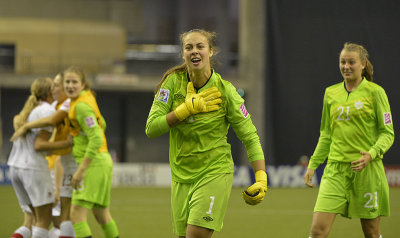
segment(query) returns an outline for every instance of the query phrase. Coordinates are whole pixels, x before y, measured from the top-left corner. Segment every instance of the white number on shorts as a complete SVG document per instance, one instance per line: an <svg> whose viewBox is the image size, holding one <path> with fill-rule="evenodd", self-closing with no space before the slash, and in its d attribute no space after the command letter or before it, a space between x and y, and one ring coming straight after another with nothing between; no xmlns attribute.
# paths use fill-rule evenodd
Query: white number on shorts
<svg viewBox="0 0 400 238"><path fill-rule="evenodd" d="M337 119L337 120L342 121L344 120L344 116L343 118L342 115L344 111L344 107L343 106L339 106L338 109L338 110L342 110L341 111ZM350 120L349 115L349 108L351 107L347 106L346 118L345 120Z"/></svg>
<svg viewBox="0 0 400 238"><path fill-rule="evenodd" d="M368 197L369 195L369 200L367 202L364 206L365 208L369 208L376 207L378 206L377 201L378 200L377 196L377 192L374 192L374 194L370 193L368 193L364 194L364 197ZM370 204L374 202L372 201L374 198L375 196L375 203L374 205Z"/></svg>
<svg viewBox="0 0 400 238"><path fill-rule="evenodd" d="M212 209L214 204L215 197L214 196L210 196L210 201L211 199L210 204L210 206L208 211L205 213L211 215L214 213L212 213Z"/></svg>

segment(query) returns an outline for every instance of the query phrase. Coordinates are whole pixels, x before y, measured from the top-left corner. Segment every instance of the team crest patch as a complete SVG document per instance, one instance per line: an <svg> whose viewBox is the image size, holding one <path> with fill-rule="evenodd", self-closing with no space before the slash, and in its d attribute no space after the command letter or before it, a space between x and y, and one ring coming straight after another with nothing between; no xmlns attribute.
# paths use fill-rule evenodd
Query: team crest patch
<svg viewBox="0 0 400 238"><path fill-rule="evenodd" d="M85 118L85 122L88 128L94 127L96 124L94 119L93 116L90 116Z"/></svg>
<svg viewBox="0 0 400 238"><path fill-rule="evenodd" d="M391 125L392 123L391 117L391 113L384 113L384 124L387 125Z"/></svg>
<svg viewBox="0 0 400 238"><path fill-rule="evenodd" d="M171 92L167 89L160 89L159 93L157 97L157 100L161 101L165 103L167 103L169 98L169 93Z"/></svg>
<svg viewBox="0 0 400 238"><path fill-rule="evenodd" d="M241 111L245 119L246 118L247 118L249 114L247 111L246 106L245 108L244 102L240 107L240 111Z"/></svg>
<svg viewBox="0 0 400 238"><path fill-rule="evenodd" d="M357 109L361 109L363 107L363 103L359 100L359 101L355 103L355 106Z"/></svg>

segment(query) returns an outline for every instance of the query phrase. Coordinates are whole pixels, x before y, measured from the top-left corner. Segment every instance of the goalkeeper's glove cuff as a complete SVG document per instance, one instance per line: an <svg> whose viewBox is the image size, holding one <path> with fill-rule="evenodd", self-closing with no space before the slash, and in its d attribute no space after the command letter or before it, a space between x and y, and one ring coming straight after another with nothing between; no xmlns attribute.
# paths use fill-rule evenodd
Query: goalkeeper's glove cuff
<svg viewBox="0 0 400 238"><path fill-rule="evenodd" d="M185 103L183 103L177 107L174 111L175 114L177 118L181 121L182 121L187 118L191 114L187 107Z"/></svg>

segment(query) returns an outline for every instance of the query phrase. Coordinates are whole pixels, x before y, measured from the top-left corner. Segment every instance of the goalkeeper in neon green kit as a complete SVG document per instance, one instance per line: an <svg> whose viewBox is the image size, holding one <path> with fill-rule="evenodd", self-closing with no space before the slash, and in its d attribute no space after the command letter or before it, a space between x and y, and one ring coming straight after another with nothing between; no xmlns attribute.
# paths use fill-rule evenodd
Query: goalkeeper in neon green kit
<svg viewBox="0 0 400 238"><path fill-rule="evenodd" d="M329 157L321 182L318 197L316 202L310 236L312 238L327 237L337 214L350 218L360 218L363 232L365 237L374 238L382 237L380 229L380 216L389 216L389 189L382 161L383 155L392 145L394 138L394 133L390 108L387 96L383 88L372 82L373 68L368 58L368 53L363 46L351 43L346 43L340 55L339 65L344 81L327 88L325 93L319 141L310 162L304 178L306 185L313 187L312 180L315 169Z"/></svg>
<svg viewBox="0 0 400 238"><path fill-rule="evenodd" d="M234 166L231 153L231 148L227 141L227 136L229 125L233 128L239 139L245 144L248 156L255 172L256 183L249 187L242 195L247 204L256 205L263 200L267 189L267 176L265 172L265 165L264 156L256 130L244 105L244 101L239 95L232 84L224 80L211 68L210 59L216 52L215 43L215 33L195 29L181 35L183 64L172 68L166 72L156 91L155 98L147 120L146 131L148 137L153 138L168 132L170 133L170 148L169 157L172 174L172 182L171 186L173 231L178 237L211 237L214 231L221 230L231 190Z"/></svg>

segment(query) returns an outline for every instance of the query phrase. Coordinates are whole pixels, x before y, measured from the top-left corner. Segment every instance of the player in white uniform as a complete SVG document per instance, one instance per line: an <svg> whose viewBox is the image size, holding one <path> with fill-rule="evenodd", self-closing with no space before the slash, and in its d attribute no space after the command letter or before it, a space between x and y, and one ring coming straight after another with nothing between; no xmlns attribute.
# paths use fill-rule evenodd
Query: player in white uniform
<svg viewBox="0 0 400 238"><path fill-rule="evenodd" d="M54 78L52 92L55 99L59 102L56 106L57 111L50 116L42 118L38 120L26 123L17 130L16 131L11 139L12 141L24 134L31 129L49 126L53 126L57 128L55 135L55 144L66 139L69 133L69 125L68 116L70 99L68 99L64 91L62 83L62 75L59 74ZM70 220L70 211L72 192L71 179L77 168L77 164L69 148L64 150L53 151L53 154L57 154L61 156L61 162L63 169L63 177L61 182L60 195L59 193L61 204L61 213L60 236L65 237L75 237L74 229Z"/></svg>
<svg viewBox="0 0 400 238"><path fill-rule="evenodd" d="M47 237L48 229L51 218L51 211L54 200L54 189L51 180L47 162L44 151L70 146L70 142L66 141L48 146L48 140L51 135L52 130L51 126L46 128L34 129L25 135L25 137L21 137L14 141L12 150L9 157L8 164L10 167L10 172L11 180L19 202L21 206L28 205L34 214L35 220L35 224L32 228L32 237ZM32 121L53 114L55 110L50 104L53 100L51 92L52 82L50 78L39 78L34 81L31 86L31 93L20 113L14 117L14 126L16 130L26 121Z"/></svg>

